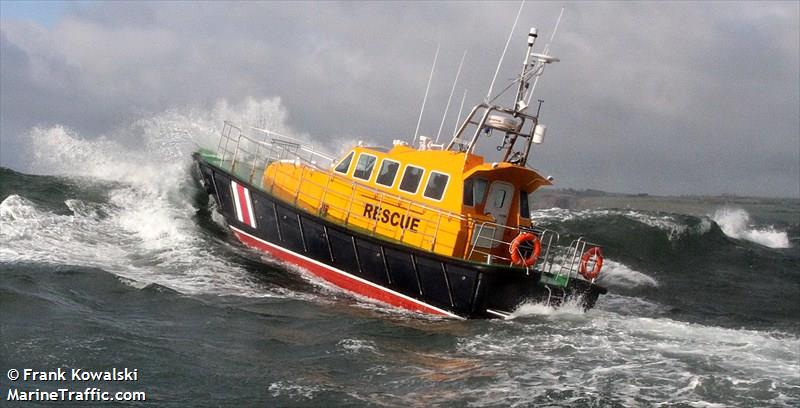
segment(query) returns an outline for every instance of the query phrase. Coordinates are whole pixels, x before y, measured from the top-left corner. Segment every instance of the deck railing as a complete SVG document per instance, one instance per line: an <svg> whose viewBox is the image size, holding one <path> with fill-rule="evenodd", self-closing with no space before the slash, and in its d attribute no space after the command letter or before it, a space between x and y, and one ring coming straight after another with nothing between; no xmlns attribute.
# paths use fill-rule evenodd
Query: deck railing
<svg viewBox="0 0 800 408"><path fill-rule="evenodd" d="M405 211L407 217L414 212L434 213L434 218L425 220L432 227L413 232L420 238L416 245L433 251L442 242L457 242L457 236L442 237L443 234L457 235L464 233L470 237L463 255L463 259L494 264L512 264L510 250L513 239L522 233L531 232L539 238L542 248L542 254L531 268L546 272L555 276L557 286L564 286L569 279L577 277L580 258L589 244L582 238L575 240L567 247L558 246L559 234L548 229L511 227L491 222L486 222L424 204L356 182L332 171L335 162L333 158L296 139L263 129L252 128L260 137L247 135L241 128L225 121L217 149L217 165L246 180L251 184L267 192L273 193L276 186L274 180L280 175L294 177L299 166L300 178L289 193L295 206L301 203L312 206L322 216L337 212L341 217L340 222L349 225L355 220L360 220L360 226L367 225L367 233L386 236L378 232L378 221L353 210L368 203L360 197L368 194L382 206L384 202L391 202ZM279 161L295 163L292 174L279 165L270 185L263 185L264 179L262 175L267 165ZM324 182L320 183L306 174L312 171L325 175ZM399 237L389 237L408 244L406 228L401 228ZM455 230L442 228L443 223L459 222L463 227ZM332 182L347 186L347 194L331 187Z"/></svg>

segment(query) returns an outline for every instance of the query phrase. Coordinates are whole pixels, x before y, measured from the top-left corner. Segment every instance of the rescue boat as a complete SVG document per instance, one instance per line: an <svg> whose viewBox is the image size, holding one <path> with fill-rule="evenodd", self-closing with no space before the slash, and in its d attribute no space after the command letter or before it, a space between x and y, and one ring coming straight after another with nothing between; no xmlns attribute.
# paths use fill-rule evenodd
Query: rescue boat
<svg viewBox="0 0 800 408"><path fill-rule="evenodd" d="M245 245L302 268L322 280L363 297L409 311L460 318L508 318L522 303L535 302L558 305L572 298L588 310L606 290L595 283L604 261L600 247L581 237L561 246L558 232L537 227L531 218L528 202L532 193L552 181L527 165L532 146L543 142L546 128L539 121L541 101L535 114L528 111L531 79L538 79L545 65L559 60L545 54L532 53L537 31L532 28L514 106L508 108L489 101L474 106L447 143L437 144L430 138L415 136L411 143L395 140L390 148L358 144L336 159L297 140L265 129L241 127L225 121L216 150L202 149L194 154L199 178L235 237ZM487 161L482 152L500 153L497 161Z"/></svg>

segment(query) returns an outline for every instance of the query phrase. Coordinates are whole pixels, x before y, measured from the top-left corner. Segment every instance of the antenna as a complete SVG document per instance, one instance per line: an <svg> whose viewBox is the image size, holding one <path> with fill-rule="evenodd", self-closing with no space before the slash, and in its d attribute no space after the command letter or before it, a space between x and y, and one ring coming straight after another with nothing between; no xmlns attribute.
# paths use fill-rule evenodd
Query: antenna
<svg viewBox="0 0 800 408"><path fill-rule="evenodd" d="M467 93L467 89L465 89L462 97L461 104L459 110L458 116L457 116L453 133L453 136L455 136L457 131L458 131L458 127L461 115L463 111L463 108L465 100Z"/></svg>
<svg viewBox="0 0 800 408"><path fill-rule="evenodd" d="M548 56L550 51L550 47L552 42L559 27L564 12L564 8L562 7L558 18L553 31L550 38L543 51L543 55ZM533 94L541 74L541 72L537 74L527 99L526 105L529 105ZM539 69L543 69L544 65L541 65Z"/></svg>
<svg viewBox="0 0 800 408"><path fill-rule="evenodd" d="M436 138L434 143L438 143L438 142L446 117L457 82L461 72L467 51L465 50L462 56L453 85L447 103L437 134Z"/></svg>
<svg viewBox="0 0 800 408"><path fill-rule="evenodd" d="M418 121L415 132L413 141L412 142L412 147L416 142L418 134L420 125L429 91L436 64L438 57L440 48L440 44L437 44L437 47L434 59L426 89Z"/></svg>
<svg viewBox="0 0 800 408"><path fill-rule="evenodd" d="M497 66L493 79L491 83L485 99L487 103L491 97L491 93L505 55L512 37L525 2L525 0L522 0L517 14L512 27L511 31L509 35L504 49Z"/></svg>

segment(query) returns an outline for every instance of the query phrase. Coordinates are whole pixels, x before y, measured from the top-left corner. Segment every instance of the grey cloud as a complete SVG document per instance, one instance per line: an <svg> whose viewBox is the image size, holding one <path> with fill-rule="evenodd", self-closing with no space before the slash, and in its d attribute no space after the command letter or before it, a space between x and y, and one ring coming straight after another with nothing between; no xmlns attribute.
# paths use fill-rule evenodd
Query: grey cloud
<svg viewBox="0 0 800 408"><path fill-rule="evenodd" d="M90 135L106 132L121 122L186 104L212 104L221 98L234 101L249 97L280 96L288 111L290 126L321 141L366 139L385 143L412 135L436 44L443 46L422 129L435 135L461 52L469 50L457 97L469 87L468 106L478 102L485 94L517 8L517 2L231 3L114 2L76 5L52 28L3 18L0 40L2 162L12 166L14 137L35 124L63 124ZM536 95L546 100L542 118L550 127L547 143L534 152L534 165L557 177L560 186L658 193L800 195L800 98L799 67L800 7L795 3L614 3L582 2L569 3L552 52L563 61L547 69ZM562 3L527 3L498 82L512 78L518 72L527 27L534 24L541 29L539 45L544 46Z"/></svg>

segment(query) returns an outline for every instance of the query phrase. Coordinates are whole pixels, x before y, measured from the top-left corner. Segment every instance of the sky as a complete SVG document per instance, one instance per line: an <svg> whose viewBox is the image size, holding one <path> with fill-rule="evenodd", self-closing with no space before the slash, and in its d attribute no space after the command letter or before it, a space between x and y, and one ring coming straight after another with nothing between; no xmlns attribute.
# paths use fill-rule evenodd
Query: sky
<svg viewBox="0 0 800 408"><path fill-rule="evenodd" d="M484 99L519 6L519 2L16 2L0 1L0 165L24 170L28 159L16 153L31 139L34 127L63 126L88 139L114 134L127 123L176 108L258 100L279 100L289 129L334 149L359 139L387 145L394 139L412 139L435 51L441 47L421 130L429 136L437 133L461 55L468 52L446 123L452 130L461 96L467 91L466 110ZM547 67L534 97L544 100L541 121L549 127L546 142L533 150L532 165L555 178L555 187L670 195L736 195L800 197L800 2L598 2L526 2L494 89L504 86L520 71L529 27L540 28L539 52L549 38L562 6L565 12L550 52L562 61Z"/></svg>

